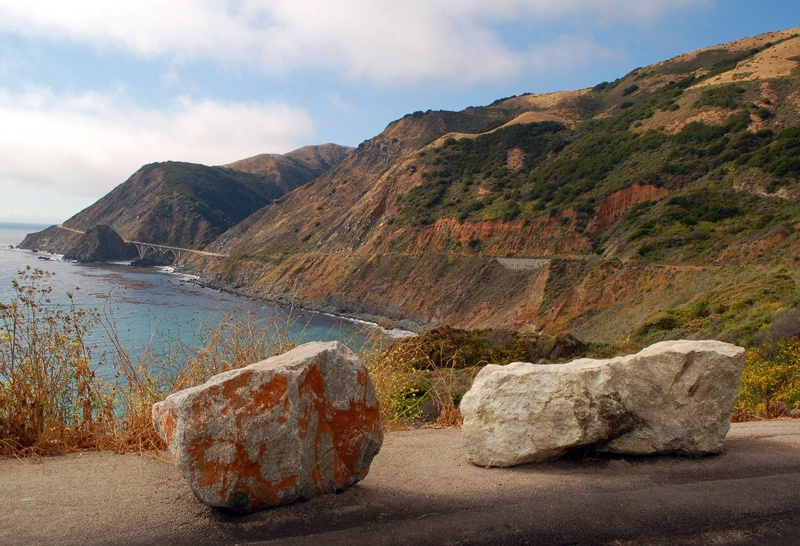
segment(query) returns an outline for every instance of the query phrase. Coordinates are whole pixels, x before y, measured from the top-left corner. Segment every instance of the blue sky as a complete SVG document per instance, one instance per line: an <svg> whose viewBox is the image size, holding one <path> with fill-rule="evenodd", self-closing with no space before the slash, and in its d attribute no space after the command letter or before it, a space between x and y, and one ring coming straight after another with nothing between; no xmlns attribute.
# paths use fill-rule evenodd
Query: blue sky
<svg viewBox="0 0 800 546"><path fill-rule="evenodd" d="M101 1L0 0L0 221L61 222L96 201L146 163L176 159L216 166L261 153L284 153L305 145L332 142L353 146L380 133L389 122L417 110L439 109L458 110L513 95L585 88L620 77L631 70L693 50L767 32L800 26L800 3L795 0L255 0L129 0Z"/></svg>

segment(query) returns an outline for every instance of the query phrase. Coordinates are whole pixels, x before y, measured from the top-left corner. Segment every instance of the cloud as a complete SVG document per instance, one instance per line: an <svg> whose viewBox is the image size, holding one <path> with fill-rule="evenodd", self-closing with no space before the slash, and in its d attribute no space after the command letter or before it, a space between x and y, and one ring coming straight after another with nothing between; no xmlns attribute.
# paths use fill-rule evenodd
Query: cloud
<svg viewBox="0 0 800 546"><path fill-rule="evenodd" d="M101 49L123 50L144 58L167 58L174 61L213 61L273 74L286 74L300 70L327 70L356 81L369 81L382 85L412 85L434 81L473 83L514 77L522 71L543 63L547 59L530 57L535 48L549 49L540 39L554 25L575 25L577 21L614 25L647 25L678 10L708 7L712 0L496 0L489 2L482 0L339 0L335 2L318 0L232 0L215 2L202 0L117 0L113 2L44 0L26 4L15 0L0 0L0 30L38 39L67 40ZM515 25L526 29L528 44L511 44L503 39L502 25Z"/></svg>
<svg viewBox="0 0 800 546"><path fill-rule="evenodd" d="M279 103L229 103L181 98L165 109L147 109L133 103L125 95L92 93L59 96L45 89L34 89L16 97L0 89L0 181L18 187L52 189L68 194L98 198L123 181L143 164L163 160L178 160L208 164L222 164L260 153L288 151L306 143L314 130L313 121L304 110Z"/></svg>
<svg viewBox="0 0 800 546"><path fill-rule="evenodd" d="M595 62L622 57L624 54L584 36L574 36L561 34L550 43L534 46L527 52L528 57L527 64L538 73L553 74L571 71L572 67L586 65Z"/></svg>
<svg viewBox="0 0 800 546"><path fill-rule="evenodd" d="M346 100L338 93L330 93L328 97L331 105L337 110L346 114L352 114L357 111L354 105Z"/></svg>
<svg viewBox="0 0 800 546"><path fill-rule="evenodd" d="M167 88L173 88L178 87L181 82L181 76L175 69L171 69L166 71L162 74L161 81L162 87Z"/></svg>

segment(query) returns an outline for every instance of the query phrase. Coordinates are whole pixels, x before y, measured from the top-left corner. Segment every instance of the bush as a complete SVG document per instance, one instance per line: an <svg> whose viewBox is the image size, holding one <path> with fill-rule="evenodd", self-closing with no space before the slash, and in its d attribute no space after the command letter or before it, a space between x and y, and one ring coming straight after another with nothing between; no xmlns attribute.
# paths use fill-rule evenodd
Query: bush
<svg viewBox="0 0 800 546"><path fill-rule="evenodd" d="M516 361L536 362L544 359L551 362L563 361L609 350L604 346L591 346L570 335L552 336L525 334L505 329L463 330L444 326L429 330L418 336L395 340L389 346L364 357L369 363L369 370L380 401L384 424L389 427L416 425L425 422L440 425L451 425L460 423L458 404L480 368L489 363L506 364Z"/></svg>
<svg viewBox="0 0 800 546"><path fill-rule="evenodd" d="M384 426L388 428L408 427L427 422L435 422L441 425L458 425L462 421L457 406L461 396L468 388L477 369L465 370L459 369L457 357L446 350L435 356L425 353L420 337L399 339L387 348L380 346L370 353L361 355L368 364L368 368L380 404L381 416Z"/></svg>
<svg viewBox="0 0 800 546"><path fill-rule="evenodd" d="M761 418L772 418L786 416L800 416L800 338L789 338L772 345L748 350L746 366L743 373L741 386L734 410L733 418L737 421Z"/></svg>
<svg viewBox="0 0 800 546"><path fill-rule="evenodd" d="M625 87L622 92L622 96L626 96L631 94L635 92L639 89L639 85L633 84L632 85Z"/></svg>
<svg viewBox="0 0 800 546"><path fill-rule="evenodd" d="M705 106L719 107L724 109L733 110L741 106L742 102L741 97L745 92L744 88L736 84L727 84L708 87L702 91L699 98L695 101L694 106L698 108Z"/></svg>

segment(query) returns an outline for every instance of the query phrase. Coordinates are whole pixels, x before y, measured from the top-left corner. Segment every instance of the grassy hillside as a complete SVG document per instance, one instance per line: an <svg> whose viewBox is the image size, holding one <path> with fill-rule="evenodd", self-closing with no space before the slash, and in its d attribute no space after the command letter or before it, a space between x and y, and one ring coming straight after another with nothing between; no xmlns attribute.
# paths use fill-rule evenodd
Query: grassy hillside
<svg viewBox="0 0 800 546"><path fill-rule="evenodd" d="M511 97L459 112L416 112L397 120L329 172L253 216L215 243L216 249L231 253L231 262L212 266L213 273L229 286L257 295L293 297L328 310L473 328L502 327L556 334L570 331L590 341L629 340L643 343L673 337L713 337L750 344L800 302L798 255L800 219L800 32L796 29L752 38L682 55L585 90Z"/></svg>
<svg viewBox="0 0 800 546"><path fill-rule="evenodd" d="M262 176L221 167L209 167L196 164L177 162L167 162L147 165L140 170L139 176L146 178L157 176L165 182L152 197L155 202L135 235L141 240L156 243L178 243L201 247L266 204L280 197L284 192L276 183ZM195 234L197 230L203 230L199 238Z"/></svg>

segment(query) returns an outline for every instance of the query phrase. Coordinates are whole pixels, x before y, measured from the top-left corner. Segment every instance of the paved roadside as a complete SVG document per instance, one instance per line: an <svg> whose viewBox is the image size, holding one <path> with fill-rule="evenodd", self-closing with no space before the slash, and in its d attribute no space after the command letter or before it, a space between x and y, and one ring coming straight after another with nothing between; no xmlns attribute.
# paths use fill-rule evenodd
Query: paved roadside
<svg viewBox="0 0 800 546"><path fill-rule="evenodd" d="M697 459L674 457L563 460L504 469L483 469L467 463L460 450L460 430L419 430L389 434L366 479L346 492L242 517L226 515L198 504L173 465L147 456L92 453L30 461L0 461L0 544L19 544L465 544L797 544L800 538L800 420L734 424L722 455Z"/></svg>

